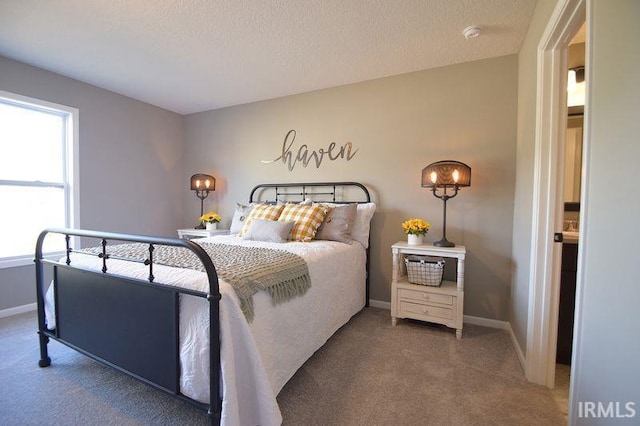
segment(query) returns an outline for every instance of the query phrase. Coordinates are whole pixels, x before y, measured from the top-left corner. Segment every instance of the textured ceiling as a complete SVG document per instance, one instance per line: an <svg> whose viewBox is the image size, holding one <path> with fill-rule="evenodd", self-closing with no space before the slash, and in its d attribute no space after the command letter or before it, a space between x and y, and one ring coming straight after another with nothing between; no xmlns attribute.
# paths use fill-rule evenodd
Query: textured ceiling
<svg viewBox="0 0 640 426"><path fill-rule="evenodd" d="M33 65L183 114L213 109L463 62L518 53L537 0L64 0L0 0L0 54ZM465 40L461 30L472 24L480 25L484 32L476 39Z"/></svg>

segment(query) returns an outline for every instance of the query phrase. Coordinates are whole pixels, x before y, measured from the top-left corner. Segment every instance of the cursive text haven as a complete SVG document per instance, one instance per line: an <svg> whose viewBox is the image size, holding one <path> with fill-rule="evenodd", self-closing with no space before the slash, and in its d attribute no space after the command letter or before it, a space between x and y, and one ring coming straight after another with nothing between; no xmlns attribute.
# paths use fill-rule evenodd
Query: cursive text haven
<svg viewBox="0 0 640 426"><path fill-rule="evenodd" d="M310 150L306 144L303 144L299 147L295 156L292 149L296 136L296 131L292 128L286 135L283 141L281 155L273 160L263 160L262 163L272 163L280 161L287 166L289 171L293 171L296 165L299 163L306 168L309 164L313 164L318 169L326 157L331 161L335 161L339 159L345 159L349 161L353 158L358 151L358 149L353 150L353 146L351 142L347 142L341 146L338 147L335 142L331 142L326 149L321 148L317 150Z"/></svg>

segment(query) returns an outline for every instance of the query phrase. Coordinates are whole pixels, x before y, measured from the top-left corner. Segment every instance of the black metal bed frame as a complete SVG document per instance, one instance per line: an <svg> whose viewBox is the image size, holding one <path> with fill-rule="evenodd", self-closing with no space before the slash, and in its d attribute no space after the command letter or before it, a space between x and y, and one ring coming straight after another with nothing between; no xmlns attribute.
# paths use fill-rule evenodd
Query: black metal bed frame
<svg viewBox="0 0 640 426"><path fill-rule="evenodd" d="M274 193L274 197L271 201L267 198L260 196L260 200L273 203L283 201L279 197L283 196L290 200L290 197L299 197L298 201L303 201L308 198L318 202L324 202L343 203L348 202L363 203L367 203L371 201L370 194L367 188L359 182L320 182L318 183L283 183L261 184L254 187L250 193L249 202L254 202L256 198L256 194L260 191L273 189ZM337 188L348 187L358 188L363 194L364 200L340 201L336 201ZM289 192L291 191L282 192L279 190L289 188L298 188L298 192ZM314 191L314 188L328 188L324 192ZM330 195L330 199L318 199L317 197Z"/></svg>
<svg viewBox="0 0 640 426"><path fill-rule="evenodd" d="M51 228L43 231L38 238L35 251L36 285L40 355L39 366L46 367L51 364L47 344L53 339L103 364L111 367L208 412L210 424L219 426L221 419L222 402L220 356L219 282L215 267L211 259L199 245L187 240L118 233L60 228ZM209 351L210 363L210 404L205 404L182 395L179 387L180 371L179 348L179 297L181 293L206 299L209 305L210 327ZM195 291L155 282L153 254L155 245L183 247L193 252L201 261L207 275L209 286L208 292ZM149 268L147 280L126 277L110 273L108 267L108 259L132 260L109 255L106 249L109 241L134 242L148 244L148 258L141 262ZM275 201L281 195L309 197L332 195L332 202L352 202L336 200L336 187L356 187L363 191L365 200L358 203L370 202L370 193L362 184L354 182L260 184L252 189L249 202L254 202L257 191L275 189ZM102 270L96 271L71 265L71 253L78 251L71 247L71 237L87 237L101 240L102 252L96 255L102 260ZM49 234L64 234L66 245L66 258L64 263L44 259L43 244ZM56 328L48 330L45 309L45 288L44 265L52 265L53 277ZM366 307L369 305L369 250L367 249ZM332 188L331 192L309 192L307 188ZM302 188L301 192L280 192L281 188Z"/></svg>

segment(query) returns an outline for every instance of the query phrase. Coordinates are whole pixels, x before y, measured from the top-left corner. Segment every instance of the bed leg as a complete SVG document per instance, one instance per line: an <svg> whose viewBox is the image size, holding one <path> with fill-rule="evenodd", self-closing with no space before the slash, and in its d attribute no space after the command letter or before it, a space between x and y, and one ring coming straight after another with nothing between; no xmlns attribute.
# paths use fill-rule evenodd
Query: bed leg
<svg viewBox="0 0 640 426"><path fill-rule="evenodd" d="M48 336L44 335L42 332L38 332L39 336L40 350L40 359L38 363L39 367L47 367L51 364L51 360L48 354L48 347L47 347L49 340Z"/></svg>
<svg viewBox="0 0 640 426"><path fill-rule="evenodd" d="M211 409L208 410L209 424L212 426L219 426L221 423L220 413L215 413L211 411Z"/></svg>
<svg viewBox="0 0 640 426"><path fill-rule="evenodd" d="M49 341L49 337L44 334L46 327L46 320L44 296L45 292L43 282L44 284L44 279L42 247L44 239L48 231L46 230L39 235L36 247L35 265L36 279L36 294L38 325L38 330L40 353L40 359L38 363L39 367L47 367L51 364L51 360L48 354L48 349L47 345ZM67 250L67 256L69 252L69 235L66 236ZM54 269L54 276L55 274L55 268Z"/></svg>

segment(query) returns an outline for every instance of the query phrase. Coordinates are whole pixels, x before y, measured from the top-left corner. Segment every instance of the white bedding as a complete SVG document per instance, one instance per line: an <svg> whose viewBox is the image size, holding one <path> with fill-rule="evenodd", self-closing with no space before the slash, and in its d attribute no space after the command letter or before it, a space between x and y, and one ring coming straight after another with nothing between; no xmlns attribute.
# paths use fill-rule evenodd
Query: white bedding
<svg viewBox="0 0 640 426"><path fill-rule="evenodd" d="M305 295L274 307L266 291L254 295L255 318L251 324L247 323L240 309L239 301L233 289L224 281L220 281L221 302L220 306L222 351L221 355L223 390L222 425L254 424L277 425L283 420L276 402L276 395L299 368L339 328L365 305L366 254L364 249L357 241L350 245L333 241L289 242L284 244L247 241L234 236L216 236L206 241L285 249L303 257L308 263L312 286ZM206 302L200 298L182 295L180 299L180 321L181 393L202 402L209 402L208 311ZM154 264L155 281L198 290L207 291L208 285L205 273ZM146 280L148 267L110 259L108 265L110 273L130 276ZM99 268L99 260L94 257L75 254L71 265ZM46 308L49 328L53 328L52 293L51 288L47 295Z"/></svg>

